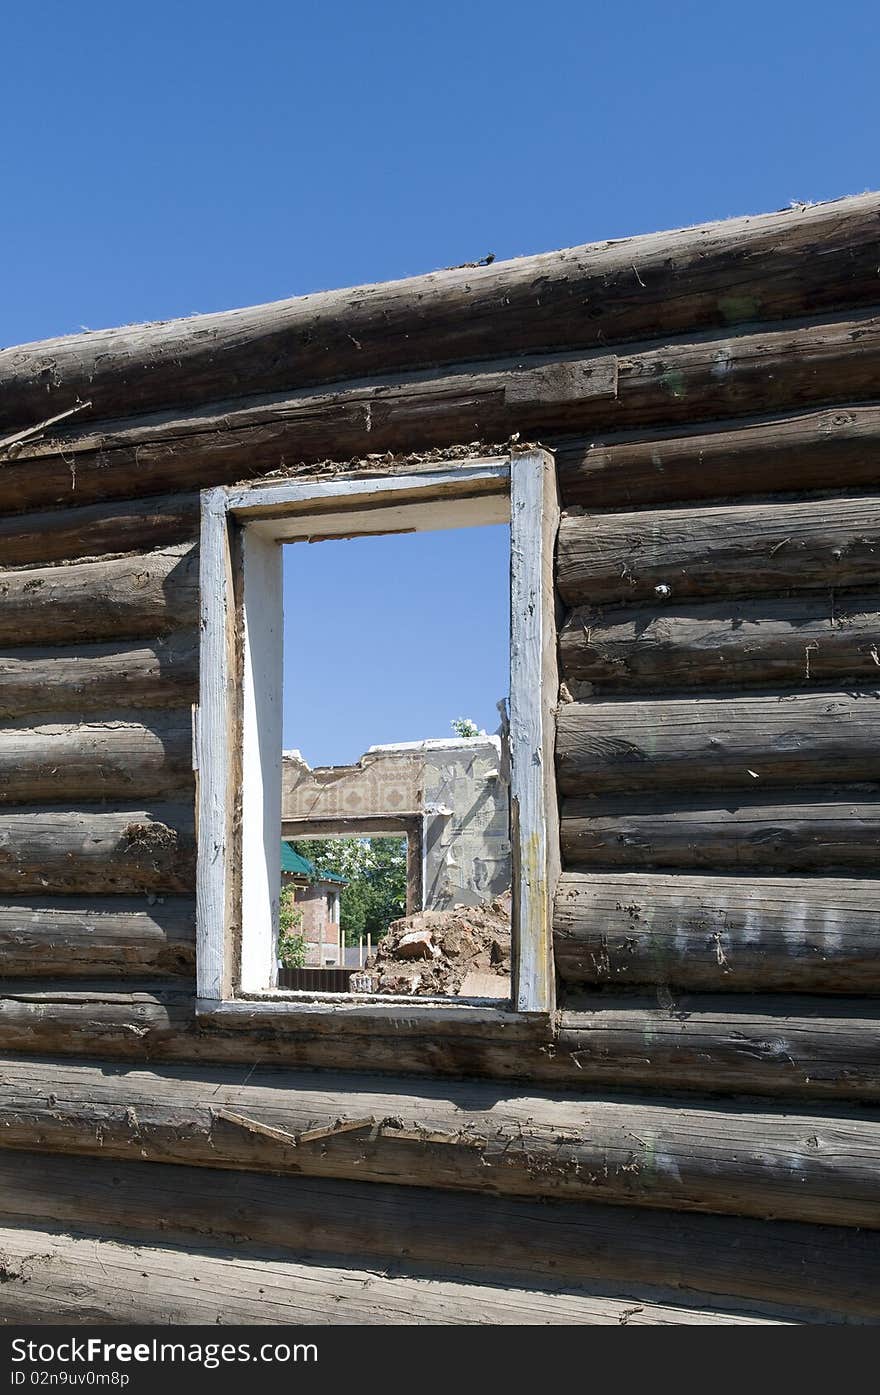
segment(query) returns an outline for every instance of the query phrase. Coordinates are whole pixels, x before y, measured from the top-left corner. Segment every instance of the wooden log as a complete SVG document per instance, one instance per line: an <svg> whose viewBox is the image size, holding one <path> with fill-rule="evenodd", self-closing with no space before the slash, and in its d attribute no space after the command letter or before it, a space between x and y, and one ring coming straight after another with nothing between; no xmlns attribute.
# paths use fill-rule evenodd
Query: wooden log
<svg viewBox="0 0 880 1395"><path fill-rule="evenodd" d="M854 879L663 875L625 873L567 874L560 879L555 902L554 941L557 968L564 981L596 984L647 985L728 991L869 994L880 992L880 888L876 881Z"/></svg>
<svg viewBox="0 0 880 1395"><path fill-rule="evenodd" d="M589 516L577 510L562 514L558 547L558 589L567 605L619 602L652 603L723 594L748 596L767 591L775 595L788 589L825 590L865 588L880 580L880 499L858 497L781 503Z"/></svg>
<svg viewBox="0 0 880 1395"><path fill-rule="evenodd" d="M198 495L180 494L117 504L58 509L45 512L0 517L0 568L32 566L42 568L52 562L161 548L196 538L199 526ZM9 583L9 577L0 572L1 584ZM6 500L5 508L15 507L15 500ZM4 474L1 481L5 488L7 481Z"/></svg>
<svg viewBox="0 0 880 1395"><path fill-rule="evenodd" d="M330 292L221 314L85 334L7 349L0 354L1 425L27 425L73 405L78 396L103 417L173 403L192 403L408 367L552 348L589 345L804 314L877 300L877 194L827 204L593 245L486 266L465 266L383 285Z"/></svg>
<svg viewBox="0 0 880 1395"><path fill-rule="evenodd" d="M191 804L154 805L148 810L135 806L111 811L29 808L0 813L0 893L18 895L178 892L191 895L194 885L193 818Z"/></svg>
<svg viewBox="0 0 880 1395"><path fill-rule="evenodd" d="M876 593L806 593L795 598L769 597L758 600L608 609L581 607L570 613L559 633L561 671L569 686L582 693L730 686L745 687L775 686L779 688L840 684L845 680L870 687L879 678L880 628ZM594 686L577 689L579 682Z"/></svg>
<svg viewBox="0 0 880 1395"><path fill-rule="evenodd" d="M360 1256L387 1270L428 1266L436 1280L453 1275L484 1283L495 1273L537 1288L544 1282L628 1293L674 1284L678 1304L742 1308L745 1301L787 1306L794 1313L817 1312L826 1320L880 1318L880 1255L873 1236L850 1229L585 1203L560 1203L310 1177L276 1177L254 1173L214 1171L209 1189L201 1168L0 1151L0 1213L6 1226L41 1225L52 1231L99 1231L104 1240L171 1244L200 1249L235 1246L237 1254L270 1257Z"/></svg>
<svg viewBox="0 0 880 1395"><path fill-rule="evenodd" d="M193 791L191 716L189 709L171 713L142 713L140 722L129 717L84 725L46 723L32 729L20 724L0 729L0 805L86 802L92 800L121 801L151 797L170 798Z"/></svg>
<svg viewBox="0 0 880 1395"><path fill-rule="evenodd" d="M19 646L24 639L33 644L68 644L86 640L163 636L174 630L196 626L198 614L198 553L191 544L131 557L0 573L0 644Z"/></svg>
<svg viewBox="0 0 880 1395"><path fill-rule="evenodd" d="M586 1044L597 1053L585 1064L582 1046L550 1031L504 1035L490 1024L450 1032L431 1020L406 1022L402 1031L391 1021L350 1019L343 1007L326 1015L320 1030L312 1030L308 1016L255 1009L246 1029L232 1030L222 1019L195 1017L192 994L167 982L124 989L116 980L99 985L82 978L57 981L20 979L7 981L0 1003L0 1050L58 1059L74 1052L101 1060L192 1062L211 1068L218 1062L240 1061L246 1071L256 1058L269 1065L339 1070L355 1059L361 1070L393 1074L404 1060L411 1074L452 1080L467 1075L523 1083L530 1090L646 1088L653 1082L686 1103L692 1094L749 1095L803 1101L878 1103L876 1005L863 999L773 999L712 998L675 1004L675 1011L691 1024L678 1033L675 1015L644 1002L610 1001L621 1016L604 1015ZM787 1054L774 1047L781 1039L788 1043Z"/></svg>
<svg viewBox="0 0 880 1395"><path fill-rule="evenodd" d="M877 462L880 445L880 403L846 404L756 419L734 420L690 427L683 425L663 431L621 432L587 440L575 438L558 441L555 451L564 505L582 505L590 510L642 508L651 505L759 494L840 488L876 490L880 473Z"/></svg>
<svg viewBox="0 0 880 1395"><path fill-rule="evenodd" d="M102 1066L5 1058L2 1063L3 1091L0 1097L0 1143L2 1147L227 1168L424 1185L444 1189L717 1212L878 1228L880 1215L876 1178L880 1159L880 1123L859 1113L795 1113L768 1106L760 1110L603 1099L505 1091L480 1083L435 1084L419 1091L416 1082L370 1081L363 1076L287 1075L278 1072L188 1068L118 1069L109 1075ZM320 1127L318 1143L297 1140Z"/></svg>
<svg viewBox="0 0 880 1395"><path fill-rule="evenodd" d="M318 1361L321 1348L300 1325L356 1326L417 1325L777 1325L813 1319L750 1307L720 1309L685 1302L674 1292L609 1295L593 1290L568 1292L522 1280L518 1285L488 1276L468 1280L415 1273L378 1274L369 1265L245 1257L231 1249L190 1253L158 1243L148 1245L106 1240L100 1228L90 1234L58 1235L32 1225L0 1230L0 1259L4 1280L2 1323L29 1328L34 1324L126 1324L213 1327L240 1324L298 1330L287 1345L299 1349L299 1361ZM256 1353L262 1344L254 1337L250 1348Z"/></svg>
<svg viewBox="0 0 880 1395"><path fill-rule="evenodd" d="M557 778L561 794L581 796L629 791L713 789L765 789L769 787L864 781L880 778L880 692L876 688L862 692L736 697L707 697L634 701L568 703L559 710L557 720Z"/></svg>
<svg viewBox="0 0 880 1395"><path fill-rule="evenodd" d="M460 447L462 442L482 441L481 450L503 450L512 433L533 437L707 420L876 398L880 357L880 319L875 312L861 312L841 322L814 321L733 336L723 335L638 348L619 358L604 351L563 358L557 355L460 365L455 371L363 380L271 397L231 399L184 415L181 411L90 423L26 445L19 458L1 468L0 498L9 510L127 496L167 489L191 489L273 470L313 473L316 463ZM76 492L72 488L71 461L76 471Z"/></svg>
<svg viewBox="0 0 880 1395"><path fill-rule="evenodd" d="M547 1063L553 1035L548 1020L473 1008L462 1017L419 1004L412 1010L385 1003L351 1004L342 993L330 1013L323 1004L239 1004L236 1013L196 1011L193 989L164 982L122 986L118 981L95 982L84 974L76 981L20 978L7 982L0 1003L0 1049L68 1056L71 1051L104 1059L228 1062L252 1065L255 1057L278 1065L341 1069L356 1059L364 1070L398 1073L404 1050L407 1070L416 1075L456 1077L466 1074L516 1080L526 1079Z"/></svg>
<svg viewBox="0 0 880 1395"><path fill-rule="evenodd" d="M786 803L769 804L764 796L734 793L688 799L685 807L677 807L673 795L620 799L569 799L562 806L561 837L564 863L568 870L601 866L651 870L656 867L694 869L759 869L812 873L865 869L868 876L876 869L880 821L880 806L869 786L841 790L798 789Z"/></svg>
<svg viewBox="0 0 880 1395"><path fill-rule="evenodd" d="M192 974L195 961L195 903L186 897L138 898L89 896L63 899L31 898L0 903L0 961L3 977L132 977L137 975Z"/></svg>
<svg viewBox="0 0 880 1395"><path fill-rule="evenodd" d="M98 423L75 434L34 443L0 473L0 494L19 510L42 503L72 503L69 462L76 465L76 499L87 501L162 490L197 489L279 469L314 473L315 463L364 456L382 460L377 453L396 449L403 453L452 445L459 456L462 442L508 441L512 425L552 428L560 413L591 414L593 399L603 402L607 414L617 392L617 359L606 352L578 358L543 357L463 366L441 377L434 373L368 380L278 397L245 398L214 404L189 416L176 412ZM486 448L476 443L470 454L486 454Z"/></svg>
<svg viewBox="0 0 880 1395"><path fill-rule="evenodd" d="M34 648L0 651L0 719L21 718L44 712L63 713L188 706L198 699L198 633L192 630L150 642L84 645L47 649Z"/></svg>
<svg viewBox="0 0 880 1395"><path fill-rule="evenodd" d="M583 995L571 995L561 1016L556 1050L568 1054L582 1072L583 1089L644 1088L647 1079L659 1090L713 1091L736 1094L860 1100L867 1104L880 1103L880 1039L877 1004L869 1000L754 997L665 997L666 1007L646 1000Z"/></svg>

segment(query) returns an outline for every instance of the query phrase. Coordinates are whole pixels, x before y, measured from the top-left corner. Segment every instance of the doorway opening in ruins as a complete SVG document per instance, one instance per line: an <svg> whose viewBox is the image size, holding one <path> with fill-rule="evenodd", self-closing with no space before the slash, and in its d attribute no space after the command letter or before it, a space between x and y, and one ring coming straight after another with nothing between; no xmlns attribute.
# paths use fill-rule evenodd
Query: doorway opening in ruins
<svg viewBox="0 0 880 1395"><path fill-rule="evenodd" d="M277 980L278 989L375 995L508 999L510 992L510 905L511 867L506 719L510 664L510 536L507 522L481 522L473 526L299 540L283 546L282 851Z"/></svg>

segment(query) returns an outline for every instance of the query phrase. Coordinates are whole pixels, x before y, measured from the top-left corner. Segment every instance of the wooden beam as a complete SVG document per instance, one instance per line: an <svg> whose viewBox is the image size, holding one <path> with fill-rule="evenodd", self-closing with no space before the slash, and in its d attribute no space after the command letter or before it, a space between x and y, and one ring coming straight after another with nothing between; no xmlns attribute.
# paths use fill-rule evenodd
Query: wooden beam
<svg viewBox="0 0 880 1395"><path fill-rule="evenodd" d="M757 791L780 786L868 781L880 778L880 691L875 687L860 692L736 697L696 697L642 701L576 702L560 707L557 722L557 773L560 792L565 796L628 791L718 789Z"/></svg>
<svg viewBox="0 0 880 1395"><path fill-rule="evenodd" d="M198 632L191 630L152 641L67 646L49 649L33 648L0 651L0 717L5 720L29 717L46 712L58 714L104 712L189 706L198 698ZM84 732L83 745L87 745L88 733Z"/></svg>
<svg viewBox="0 0 880 1395"><path fill-rule="evenodd" d="M767 1303L831 1320L880 1317L880 1257L873 1235L851 1229L584 1203L561 1203L312 1177L278 1177L250 1172L213 1172L209 1189L201 1168L0 1150L0 1216L7 1227L40 1225L50 1231L99 1232L104 1240L184 1246L191 1251L234 1246L237 1255L281 1259L354 1256L398 1273L427 1266L436 1280L452 1276L486 1283L497 1274L538 1289L546 1282L611 1294L667 1286L674 1275L677 1303L737 1311L752 1303Z"/></svg>
<svg viewBox="0 0 880 1395"><path fill-rule="evenodd" d="M863 589L880 581L880 498L855 497L780 503L588 516L577 510L562 515L558 549L558 588L566 604L657 603L705 596L775 594L794 588L812 590Z"/></svg>
<svg viewBox="0 0 880 1395"><path fill-rule="evenodd" d="M582 683L593 686L579 691L601 693L729 687L775 687L779 689L839 686L846 680L861 686L873 686L880 678L880 617L876 592L806 592L796 597L769 597L756 600L607 608L581 607L570 613L560 632L560 671L570 687Z"/></svg>
<svg viewBox="0 0 880 1395"><path fill-rule="evenodd" d="M567 1025L581 1035L529 1032L502 1023L423 1020L415 1012L398 1026L394 1017L351 1017L343 1008L320 1017L290 1010L286 1016L256 1012L238 1031L219 1020L194 1017L191 991L169 982L126 985L112 979L101 986L82 977L9 981L0 1002L0 1050L58 1059L75 1051L98 1060L196 1062L200 1069L238 1060L246 1071L257 1058L266 1065L338 1070L355 1060L363 1071L392 1074L404 1064L413 1076L454 1079L466 1075L522 1084L528 1090L642 1087L649 1078L687 1103L688 1094L752 1095L802 1101L805 1108L830 1100L876 1103L880 1098L875 1002L863 999L742 998L724 994L717 998L684 1000L658 1011L651 1003L604 998L591 1014ZM288 1125L231 1103L223 1117L247 1132L274 1137L289 1133ZM335 1115L307 1126L337 1132ZM359 1129L367 1115L354 1113ZM773 1048L779 1040L788 1043L785 1051Z"/></svg>
<svg viewBox="0 0 880 1395"><path fill-rule="evenodd" d="M3 895L104 893L171 892L191 894L194 884L193 819L191 805L152 804L148 811L137 805L109 812L66 809L22 808L0 813L0 891Z"/></svg>
<svg viewBox="0 0 880 1395"><path fill-rule="evenodd" d="M562 498L566 506L581 505L591 510L640 508L651 505L830 488L875 489L877 482L877 453L880 448L880 403L853 404L843 401L839 405L787 413L783 416L730 420L690 426L684 423L670 429L621 432L588 438L571 438L555 442Z"/></svg>
<svg viewBox="0 0 880 1395"><path fill-rule="evenodd" d="M20 646L23 635L33 644L71 644L79 641L161 636L179 628L196 626L198 601L198 555L191 543L146 554L56 567L0 571L0 644Z"/></svg>
<svg viewBox="0 0 880 1395"><path fill-rule="evenodd" d="M594 984L645 985L728 991L867 994L880 992L880 887L876 881L817 877L791 878L597 872L593 874L567 873L561 878L555 904L554 939L557 968L564 981Z"/></svg>
<svg viewBox="0 0 880 1395"><path fill-rule="evenodd" d="M136 721L127 713L121 718L88 724L47 723L31 728L20 723L0 729L0 805L84 803L97 800L121 801L151 798L171 799L193 792L191 711L187 709L170 713L141 713ZM51 819L44 818L47 838L51 836Z"/></svg>
<svg viewBox="0 0 880 1395"><path fill-rule="evenodd" d="M195 909L193 900L183 897L143 898L85 896L77 897L11 899L0 905L0 956L4 977L117 977L130 979L139 975L192 975L194 970Z"/></svg>
<svg viewBox="0 0 880 1395"><path fill-rule="evenodd" d="M688 798L686 804L672 795L619 799L568 799L562 805L561 835L564 865L570 870L597 867L645 869L664 867L688 870L760 869L824 874L830 871L863 870L868 876L876 869L880 811L871 786L856 786L848 790L829 787L818 790L802 788L789 792L788 802L769 803L765 796L734 792Z"/></svg>
<svg viewBox="0 0 880 1395"><path fill-rule="evenodd" d="M571 995L561 1016L557 1048L580 1067L584 1089L643 1088L648 1078L657 1089L796 1097L807 1095L816 1104L817 1100L849 1099L871 1104L880 1103L880 1040L877 1002L855 999L822 1000L791 997L678 997L661 1007L647 1000L583 995Z"/></svg>
<svg viewBox="0 0 880 1395"><path fill-rule="evenodd" d="M3 567L42 567L53 562L156 549L193 540L198 534L198 495L178 494L111 505L87 506L0 517L0 557ZM0 572L4 583L9 576Z"/></svg>
<svg viewBox="0 0 880 1395"><path fill-rule="evenodd" d="M676 1293L607 1295L596 1291L563 1292L524 1279L517 1285L503 1277L439 1278L432 1274L380 1273L368 1265L243 1256L234 1250L181 1251L160 1242L147 1245L105 1239L100 1226L90 1234L58 1235L32 1225L0 1230L0 1257L4 1279L4 1321L16 1324L126 1324L218 1327L221 1338L227 1324L270 1324L290 1331L302 1326L347 1324L353 1326L482 1324L487 1325L777 1325L805 1319L764 1312L762 1306L718 1309L684 1301ZM290 1337L290 1346L311 1344L305 1333ZM320 1340L315 1346L315 1361L319 1360Z"/></svg>
<svg viewBox="0 0 880 1395"><path fill-rule="evenodd" d="M712 1105L610 1100L496 1090L491 1083L435 1083L421 1090L416 1083L327 1074L286 1076L272 1071L185 1067L106 1071L103 1066L4 1058L0 1099L0 1146L93 1156L398 1183L446 1189L740 1214L875 1228L880 1225L876 1177L880 1153L880 1123L857 1113L798 1113L771 1107L750 1110ZM342 1131L318 1145L287 1143L220 1118L226 1108L291 1136L337 1120L373 1118L373 1128Z"/></svg>
<svg viewBox="0 0 880 1395"><path fill-rule="evenodd" d="M310 474L348 460L363 469L362 458L438 450L461 450L461 442L477 442L480 452L498 455L514 433L531 440L589 432L693 424L697 422L876 399L880 353L880 316L870 310L833 323L823 319L633 348L619 358L605 350L563 358L558 355L458 364L454 370L348 381L330 387L214 402L189 413L179 410L147 416L97 421L32 444L12 464L0 467L0 498L17 510L211 486L273 471ZM71 461L76 470L76 490L72 488Z"/></svg>
<svg viewBox="0 0 880 1395"><path fill-rule="evenodd" d="M362 287L184 320L98 332L7 349L0 355L1 427L28 425L83 398L91 399L96 417L150 410L170 403L189 404L399 369L553 348L588 346L787 317L877 301L877 194L833 203L586 246L505 263L455 268L381 286Z"/></svg>

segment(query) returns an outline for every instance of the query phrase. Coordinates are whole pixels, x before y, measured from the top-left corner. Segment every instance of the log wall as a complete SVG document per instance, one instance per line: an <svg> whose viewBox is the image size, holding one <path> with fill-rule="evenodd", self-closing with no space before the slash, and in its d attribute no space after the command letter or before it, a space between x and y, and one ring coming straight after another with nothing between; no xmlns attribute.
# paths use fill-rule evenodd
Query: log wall
<svg viewBox="0 0 880 1395"><path fill-rule="evenodd" d="M297 1073L311 1067L420 1077L426 1094L399 1138L334 1146L324 1175L466 1190L482 1187L595 1203L609 1216L623 1206L726 1212L810 1227L876 1226L876 1131L880 1114L878 843L880 839L880 197L841 203L218 316L75 338L0 352L0 1052L46 1065L15 1077L0 1144L85 1153L96 1129L115 1157L275 1171L279 1156L253 1140L346 1118L363 1105L328 1083L326 1111ZM520 437L555 449L563 511L556 562L561 690L556 744L563 872L556 899L555 949L562 994L559 1020L493 1022L478 1010L461 1023L426 1023L416 1008L369 1014L349 1007L327 1020L244 1011L233 1023L195 1014L192 705L197 699L198 489L281 470L303 476L396 469L428 451L452 462ZM76 1060L185 1070L288 1068L289 1119L257 1092L245 1101L252 1130L221 1158L195 1093L171 1096L153 1079L137 1109L155 1115L148 1141L101 1095L88 1074L86 1105L54 1106L49 1077ZM534 1165L496 1169L486 1133L450 1151L453 1082L482 1075L559 1097L546 1125L574 1149L557 1168L538 1129ZM92 404L61 424L39 427L79 399ZM597 1105L588 1119L576 1101L584 1090Z"/></svg>

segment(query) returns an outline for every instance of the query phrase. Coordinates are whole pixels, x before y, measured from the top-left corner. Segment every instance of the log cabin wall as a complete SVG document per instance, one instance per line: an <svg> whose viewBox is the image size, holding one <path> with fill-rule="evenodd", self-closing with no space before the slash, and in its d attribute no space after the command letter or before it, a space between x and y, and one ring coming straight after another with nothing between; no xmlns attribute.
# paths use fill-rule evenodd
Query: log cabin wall
<svg viewBox="0 0 880 1395"><path fill-rule="evenodd" d="M84 335L0 352L0 1146L79 1158L124 1191L162 1184L182 1200L180 1226L201 1244L210 1228L193 1207L203 1166L281 1173L265 1205L287 1206L284 1174L304 1174L350 1217L344 1238L289 1221L290 1246L376 1255L387 1242L352 1220L382 1194L419 1195L427 1220L419 1253L440 1264L437 1233L466 1227L468 1191L499 1194L480 1203L487 1234L517 1236L505 1246L505 1272L558 1271L579 1282L666 1285L674 1267L716 1313L726 1303L779 1321L782 1303L852 1318L877 1317L874 1259L853 1228L878 1225L880 928L877 895L880 656L880 195L179 322ZM563 872L555 901L560 1013L550 1022L428 1029L391 1008L384 1025L347 1008L333 1023L196 1019L194 994L194 800L190 707L197 697L198 489L275 472L324 475L401 468L410 454L460 458L518 437L555 450L563 506L556 567L561 678L557 763ZM61 1164L30 1153L37 1217L111 1226ZM541 1199L563 1208L567 1226L581 1226L590 1259L539 1240ZM304 1138L334 1136L333 1119L366 1118L329 1147L302 1146ZM0 1222L19 1227L24 1203L7 1180ZM732 1243L762 1258L739 1266L716 1257ZM136 1204L115 1222L121 1235L138 1226Z"/></svg>

